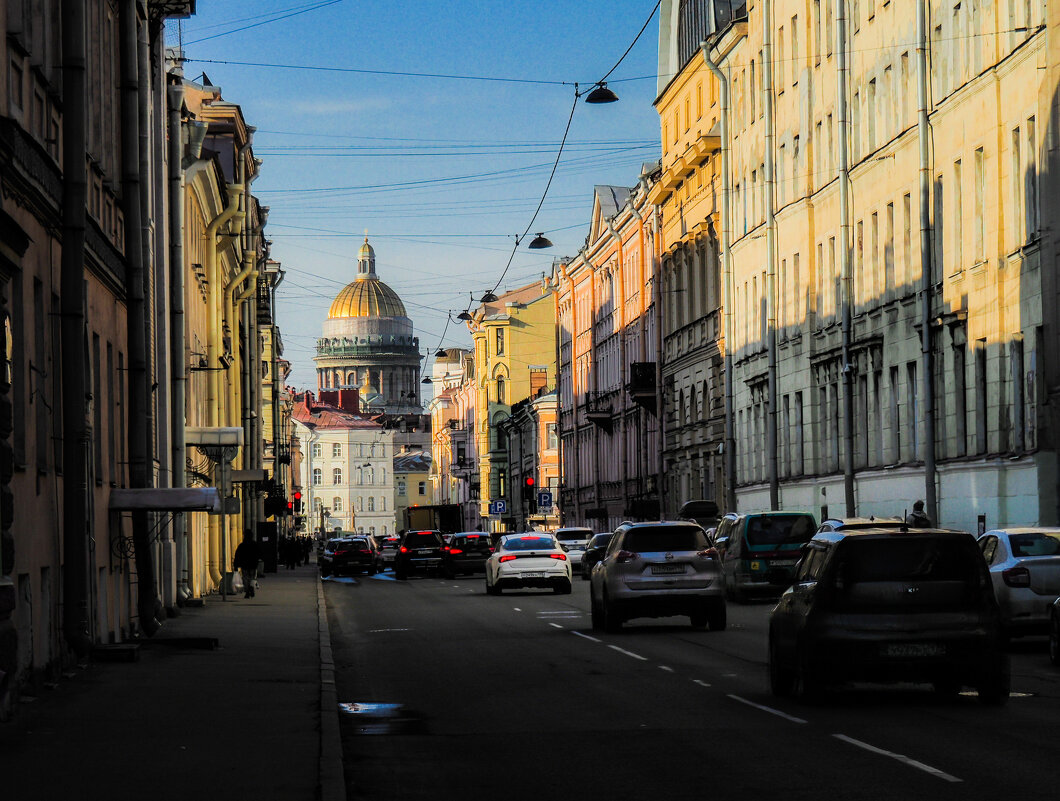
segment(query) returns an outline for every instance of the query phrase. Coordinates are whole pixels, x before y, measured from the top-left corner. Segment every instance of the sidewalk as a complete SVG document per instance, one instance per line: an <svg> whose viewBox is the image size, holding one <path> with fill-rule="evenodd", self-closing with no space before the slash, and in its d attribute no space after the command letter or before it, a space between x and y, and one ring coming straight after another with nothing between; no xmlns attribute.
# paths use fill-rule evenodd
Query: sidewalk
<svg viewBox="0 0 1060 801"><path fill-rule="evenodd" d="M236 798L341 801L345 798L332 661L322 589L314 564L264 575L255 598L208 596L204 607L184 609L179 617L169 619L157 636L141 643L138 661L127 663L93 662L66 675L55 689L21 704L17 720L0 726L0 781L7 797L50 799L186 799L209 795Z"/></svg>

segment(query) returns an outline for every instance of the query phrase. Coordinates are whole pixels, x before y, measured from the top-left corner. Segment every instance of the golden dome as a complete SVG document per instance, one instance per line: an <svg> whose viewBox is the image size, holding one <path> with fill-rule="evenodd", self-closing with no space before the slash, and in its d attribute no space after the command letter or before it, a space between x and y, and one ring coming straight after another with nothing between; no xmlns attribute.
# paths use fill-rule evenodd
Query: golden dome
<svg viewBox="0 0 1060 801"><path fill-rule="evenodd" d="M405 307L396 293L383 282L374 277L361 277L347 285L339 294L333 302L328 313L328 319L364 317L406 317Z"/></svg>

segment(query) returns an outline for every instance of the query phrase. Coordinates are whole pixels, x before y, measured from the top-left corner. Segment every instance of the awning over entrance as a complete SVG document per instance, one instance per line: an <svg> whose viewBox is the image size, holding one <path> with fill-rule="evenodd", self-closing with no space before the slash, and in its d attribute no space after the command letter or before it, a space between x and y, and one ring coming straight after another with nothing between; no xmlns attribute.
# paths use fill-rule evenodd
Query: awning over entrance
<svg viewBox="0 0 1060 801"><path fill-rule="evenodd" d="M220 512L220 495L216 487L197 487L195 488L116 488L111 491L109 509L117 511L135 510L158 511L205 511Z"/></svg>

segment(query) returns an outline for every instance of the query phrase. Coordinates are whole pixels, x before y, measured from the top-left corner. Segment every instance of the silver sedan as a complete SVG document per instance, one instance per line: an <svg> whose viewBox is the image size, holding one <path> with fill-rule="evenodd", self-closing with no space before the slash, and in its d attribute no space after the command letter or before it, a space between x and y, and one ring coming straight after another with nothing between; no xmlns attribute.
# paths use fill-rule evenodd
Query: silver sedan
<svg viewBox="0 0 1060 801"><path fill-rule="evenodd" d="M1010 635L1046 633L1049 625L1050 607L1060 594L1060 528L1023 527L988 531L979 538L978 542L989 569L996 596L1001 608L1003 624Z"/></svg>

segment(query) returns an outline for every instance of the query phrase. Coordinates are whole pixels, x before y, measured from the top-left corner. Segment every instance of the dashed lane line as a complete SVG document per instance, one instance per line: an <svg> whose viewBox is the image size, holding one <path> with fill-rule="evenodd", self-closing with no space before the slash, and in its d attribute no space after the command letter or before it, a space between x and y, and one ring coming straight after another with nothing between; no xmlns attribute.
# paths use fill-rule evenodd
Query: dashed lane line
<svg viewBox="0 0 1060 801"><path fill-rule="evenodd" d="M709 688L713 686L712 685L701 680L697 679L692 679L693 683L705 688Z"/></svg>
<svg viewBox="0 0 1060 801"><path fill-rule="evenodd" d="M749 700L733 694L727 694L728 697L736 701L777 716L792 722L802 724L808 723L806 720L793 716L773 708L755 703Z"/></svg>
<svg viewBox="0 0 1060 801"><path fill-rule="evenodd" d="M612 644L611 643L608 647L618 652L631 657L637 659L641 661L647 661L647 657L642 656L640 655L624 649Z"/></svg>
<svg viewBox="0 0 1060 801"><path fill-rule="evenodd" d="M595 637L576 631L571 631L571 633L582 638L589 640L600 644L601 640Z"/></svg>
<svg viewBox="0 0 1060 801"><path fill-rule="evenodd" d="M549 625L551 626L562 630L563 628L564 627L560 625L555 623L550 623Z"/></svg>
<svg viewBox="0 0 1060 801"><path fill-rule="evenodd" d="M658 665L659 669L668 672L673 673L674 669L668 666L664 665Z"/></svg>
<svg viewBox="0 0 1060 801"><path fill-rule="evenodd" d="M833 737L873 753L891 758L941 779L953 783L958 783L964 780L946 773L938 769L904 755L885 750L848 736L836 733Z"/></svg>

